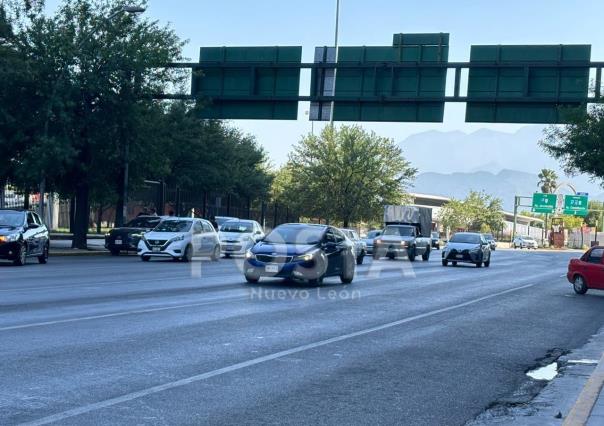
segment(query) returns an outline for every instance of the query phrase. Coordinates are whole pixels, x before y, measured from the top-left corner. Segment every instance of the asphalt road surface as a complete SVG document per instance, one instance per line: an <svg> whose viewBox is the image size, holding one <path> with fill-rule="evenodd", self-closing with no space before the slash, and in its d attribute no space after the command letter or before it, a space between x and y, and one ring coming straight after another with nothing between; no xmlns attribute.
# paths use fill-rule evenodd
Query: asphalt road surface
<svg viewBox="0 0 604 426"><path fill-rule="evenodd" d="M320 288L268 279L257 285L245 285L236 260L202 261L188 265L169 261L142 262L135 256L107 257L51 258L48 265L29 264L22 268L0 265L0 425L27 424L108 425L133 424L365 424L460 425L473 419L493 402L515 392L527 379L525 372L552 349L569 350L581 346L604 322L604 292L576 296L563 276L569 258L578 254L517 251L496 251L490 268L441 267L438 251L429 262L381 261L359 267L353 285L343 285L331 278Z"/></svg>

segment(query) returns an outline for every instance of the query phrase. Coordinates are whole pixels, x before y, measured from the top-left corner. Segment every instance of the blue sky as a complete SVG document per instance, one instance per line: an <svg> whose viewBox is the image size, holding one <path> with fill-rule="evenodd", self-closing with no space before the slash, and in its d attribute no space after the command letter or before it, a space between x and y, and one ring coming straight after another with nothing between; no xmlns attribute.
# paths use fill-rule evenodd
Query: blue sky
<svg viewBox="0 0 604 426"><path fill-rule="evenodd" d="M604 1L599 0L372 0L340 0L340 45L391 45L393 33L434 32L450 32L450 61L465 61L469 59L470 45L477 44L592 44L592 60L604 60L604 41L599 30L604 14ZM150 0L146 17L170 24L182 38L189 41L184 53L193 60L198 60L199 46L301 45L303 49L303 61L312 62L314 47L333 44L335 0L253 0L225 0L217 1L195 0ZM309 106L301 103L297 121L260 121L244 120L232 121L235 125L254 135L266 149L275 165L284 162L290 147L305 133L310 131L311 125L304 113ZM470 132L483 128L513 132L521 125L489 125L464 123L464 104L446 104L444 123L417 124L413 123L362 123L363 127L400 141L412 134L428 130ZM60 0L46 0L49 11L55 8ZM308 79L303 73L302 91L305 92ZM315 123L315 133L325 124ZM404 146L405 151L412 151L414 146Z"/></svg>

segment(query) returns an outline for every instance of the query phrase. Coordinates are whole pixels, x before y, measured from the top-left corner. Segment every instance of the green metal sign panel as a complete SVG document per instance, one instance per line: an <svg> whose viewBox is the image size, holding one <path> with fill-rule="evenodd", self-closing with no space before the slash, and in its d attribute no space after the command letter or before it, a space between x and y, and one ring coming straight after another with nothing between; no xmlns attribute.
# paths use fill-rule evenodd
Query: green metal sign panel
<svg viewBox="0 0 604 426"><path fill-rule="evenodd" d="M201 118L220 119L297 119L300 78L300 70L302 47L201 47L200 52L201 71L194 72L192 83L192 94L202 103Z"/></svg>
<svg viewBox="0 0 604 426"><path fill-rule="evenodd" d="M471 46L470 65L486 64L485 68L470 68L469 72L466 114L466 122L535 123L564 123L569 112L577 108L584 108L587 101L589 79L590 45L492 45L488 46ZM515 62L523 65L514 66ZM527 100L535 101L528 104Z"/></svg>
<svg viewBox="0 0 604 426"><path fill-rule="evenodd" d="M579 216L587 216L588 212L588 197L584 195L565 195L564 200L564 214Z"/></svg>
<svg viewBox="0 0 604 426"><path fill-rule="evenodd" d="M444 33L435 34L394 34L394 46L381 46L339 47L337 62L347 67L338 68L335 81L335 94L334 121L379 121L402 122L443 122L444 102L422 101L422 98L441 98L445 96L446 68L413 68L395 67L399 63L446 63L448 59L448 51L449 35ZM320 70L314 70L311 85L311 98L330 94L321 81ZM416 101L396 101L397 98L416 98ZM319 114L315 119L329 119L325 114Z"/></svg>
<svg viewBox="0 0 604 426"><path fill-rule="evenodd" d="M540 193L534 193L532 201L532 211L536 213L554 213L556 207L557 199L556 194Z"/></svg>

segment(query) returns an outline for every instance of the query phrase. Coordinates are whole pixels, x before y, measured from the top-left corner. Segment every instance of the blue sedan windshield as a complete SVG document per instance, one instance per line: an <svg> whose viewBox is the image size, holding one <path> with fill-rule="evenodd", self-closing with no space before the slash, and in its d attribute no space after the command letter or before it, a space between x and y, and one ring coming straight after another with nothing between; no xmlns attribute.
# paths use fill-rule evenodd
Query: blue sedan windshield
<svg viewBox="0 0 604 426"><path fill-rule="evenodd" d="M272 230L264 240L265 242L277 244L316 244L321 241L325 228L321 227L307 226L280 226Z"/></svg>
<svg viewBox="0 0 604 426"><path fill-rule="evenodd" d="M5 227L18 227L24 224L24 213L15 211L4 211L0 213L0 226Z"/></svg>

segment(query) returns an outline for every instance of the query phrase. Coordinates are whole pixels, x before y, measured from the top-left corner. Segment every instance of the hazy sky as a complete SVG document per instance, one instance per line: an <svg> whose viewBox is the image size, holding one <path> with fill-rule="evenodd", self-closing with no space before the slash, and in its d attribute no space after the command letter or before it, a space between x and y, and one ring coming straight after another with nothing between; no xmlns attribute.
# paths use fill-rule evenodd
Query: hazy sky
<svg viewBox="0 0 604 426"><path fill-rule="evenodd" d="M450 32L450 46L449 61L469 61L470 44L592 44L592 60L604 60L604 39L599 31L604 13L604 1L600 0L369 0L340 0L340 45L391 45L393 33L434 32ZM302 45L304 62L313 62L314 46L333 45L334 31L335 0L253 0L223 0L217 1L195 0L150 0L145 16L171 25L182 38L189 40L184 52L191 60L198 60L200 46ZM242 120L232 121L235 125L252 134L264 145L274 163L279 164L285 160L290 147L305 133L310 131L311 125L304 113L308 108L308 104L300 104L298 121L262 121ZM498 125L468 124L464 122L465 105L461 104L446 104L444 123L415 124L411 123L363 123L364 127L393 138L398 142L412 134L427 130L459 130L471 132L483 127L511 132L519 129L520 125ZM303 72L302 92L307 95L309 77ZM48 10L53 10L60 0L47 0ZM325 124L315 123L315 132ZM405 151L412 151L414 146L404 146ZM485 158L485 163L496 159Z"/></svg>

